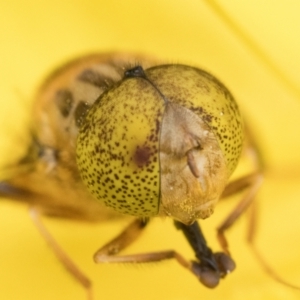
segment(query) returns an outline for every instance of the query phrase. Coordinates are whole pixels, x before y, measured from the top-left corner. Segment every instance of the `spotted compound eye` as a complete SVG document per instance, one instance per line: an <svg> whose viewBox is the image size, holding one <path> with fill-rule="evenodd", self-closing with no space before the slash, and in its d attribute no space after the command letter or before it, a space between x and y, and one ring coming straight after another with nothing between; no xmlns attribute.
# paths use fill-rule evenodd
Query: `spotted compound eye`
<svg viewBox="0 0 300 300"><path fill-rule="evenodd" d="M149 217L157 215L168 215L186 224L192 224L196 218L205 218L210 215L224 188L230 175L236 167L242 149L243 135L242 120L236 103L227 89L215 78L202 70L183 65L163 65L144 70L140 66L126 71L123 79L106 92L94 103L81 127L77 141L77 163L82 179L89 190L97 199L121 213L141 217Z"/></svg>

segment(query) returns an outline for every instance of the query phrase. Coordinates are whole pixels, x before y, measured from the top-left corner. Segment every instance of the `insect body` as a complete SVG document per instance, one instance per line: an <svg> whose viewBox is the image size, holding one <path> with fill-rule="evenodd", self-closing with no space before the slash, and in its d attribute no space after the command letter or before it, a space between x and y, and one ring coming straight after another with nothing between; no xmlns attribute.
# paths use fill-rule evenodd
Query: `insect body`
<svg viewBox="0 0 300 300"><path fill-rule="evenodd" d="M101 54L88 56L70 63L53 73L41 88L35 104L34 125L32 132L32 142L25 157L13 169L12 175L1 183L1 195L30 203L36 210L47 215L97 221L115 217L121 213L137 217L119 236L100 249L94 256L95 262L146 262L174 258L183 266L191 271L206 287L215 287L221 278L233 270L235 266L228 252L224 232L251 202L261 182L257 173L250 174L226 186L230 175L237 165L243 144L243 125L237 105L229 91L213 76L199 69L182 65L158 65L146 58L120 54ZM134 240L148 223L148 219L155 216L168 216L173 218L177 229L182 230L195 253L196 261L186 261L176 250L125 256L114 256ZM214 253L207 245L197 221L210 216L219 198L232 194L249 187L249 194L241 203L243 208L233 212L217 231L224 253Z"/></svg>

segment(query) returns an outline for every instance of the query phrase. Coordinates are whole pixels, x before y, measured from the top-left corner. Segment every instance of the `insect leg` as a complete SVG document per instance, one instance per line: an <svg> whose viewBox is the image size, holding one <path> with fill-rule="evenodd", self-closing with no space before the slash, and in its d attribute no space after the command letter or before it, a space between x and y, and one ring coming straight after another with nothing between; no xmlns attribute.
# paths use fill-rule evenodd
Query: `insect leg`
<svg viewBox="0 0 300 300"><path fill-rule="evenodd" d="M92 293L92 284L89 278L85 275L83 273L68 256L58 244L53 237L46 228L41 221L39 212L34 207L30 207L30 215L35 225L42 236L50 246L58 259L70 274L86 289L87 293L87 300L93 300Z"/></svg>
<svg viewBox="0 0 300 300"><path fill-rule="evenodd" d="M225 237L224 232L232 226L235 222L250 206L254 207L255 203L255 197L262 183L263 179L263 172L265 168L265 164L262 153L259 148L257 143L249 127L245 126L246 141L245 144L245 153L248 158L252 163L254 171L251 173L233 181L228 184L223 192L221 197L222 199L228 197L244 190L247 190L243 197L237 205L217 229L217 235L221 246L225 252L229 254L228 245ZM255 222L253 217L253 222L250 222L249 227L248 238L251 234L253 240Z"/></svg>
<svg viewBox="0 0 300 300"><path fill-rule="evenodd" d="M256 220L255 205L251 207L250 216L249 229L247 237L247 241L249 244L256 258L262 266L264 269L266 273L267 273L274 279L278 282L284 285L297 290L300 290L300 287L296 285L292 284L281 277L266 261L257 248L254 242L255 228Z"/></svg>
<svg viewBox="0 0 300 300"><path fill-rule="evenodd" d="M245 176L230 183L226 188L223 194L223 197L227 197L248 187L249 189L247 193L238 204L235 208L217 229L218 238L221 245L224 251L229 254L228 248L228 244L225 237L224 232L231 227L240 216L240 215L244 213L247 208L251 209L250 214L249 228L247 236L247 241L256 258L262 266L266 272L274 279L279 282L285 285L294 289L300 290L300 287L292 284L283 279L266 261L263 257L260 252L255 245L254 240L256 223L255 198L257 192L262 182L262 177L261 173L254 173L249 175Z"/></svg>
<svg viewBox="0 0 300 300"><path fill-rule="evenodd" d="M228 245L227 241L225 237L224 232L232 226L235 222L246 210L254 201L256 195L263 181L263 177L261 173L256 172L251 174L250 174L236 180L228 184L223 193L222 198L226 197L241 191L242 190L248 188L247 192L242 199L217 229L217 233L218 239L222 248L225 252L225 253L229 254Z"/></svg>
<svg viewBox="0 0 300 300"><path fill-rule="evenodd" d="M214 253L207 247L205 239L197 222L191 225L185 225L175 220L175 225L178 229L183 231L190 244L194 250L196 256L199 261L195 261L189 262L177 252L173 250L168 250L157 252L134 254L132 255L114 256L133 242L141 233L145 227L146 223L139 219L136 219L117 237L105 245L95 253L94 257L95 263L143 263L156 262L169 259L176 259L178 263L189 270L207 287L212 288L218 285L220 279L235 268L235 264L230 257L222 253Z"/></svg>
<svg viewBox="0 0 300 300"><path fill-rule="evenodd" d="M119 253L119 252L127 247L137 239L144 229L149 222L140 219L136 219L126 227L117 237L110 241L98 250L94 255L94 260L96 263L105 262L113 262L114 258L110 257L111 255L115 255Z"/></svg>

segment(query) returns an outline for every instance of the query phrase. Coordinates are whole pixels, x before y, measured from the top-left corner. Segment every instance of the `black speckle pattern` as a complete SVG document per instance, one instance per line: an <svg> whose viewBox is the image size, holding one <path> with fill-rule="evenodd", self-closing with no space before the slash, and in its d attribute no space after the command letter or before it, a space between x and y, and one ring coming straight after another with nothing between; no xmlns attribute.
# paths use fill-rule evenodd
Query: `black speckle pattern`
<svg viewBox="0 0 300 300"><path fill-rule="evenodd" d="M181 65L167 65L150 68L146 71L146 75L169 101L178 103L196 113L203 121L207 123L216 136L225 158L228 169L228 176L233 172L237 165L242 149L244 136L243 121L238 107L233 97L226 87L213 76L205 71L187 66ZM175 76L176 72L179 76Z"/></svg>
<svg viewBox="0 0 300 300"><path fill-rule="evenodd" d="M148 217L156 215L159 209L160 193L159 146L159 138L160 126L165 104L157 90L146 80L142 78L130 78L124 80L119 84L103 94L101 98L95 103L89 112L80 130L77 142L77 163L83 180L93 195L107 205L122 213L142 217Z"/></svg>
<svg viewBox="0 0 300 300"><path fill-rule="evenodd" d="M102 94L100 98L93 104L86 117L81 119L76 151L78 167L83 181L91 193L99 200L119 212L139 217L149 217L158 215L161 198L161 174L159 157L160 153L160 135L162 121L167 103L174 103L190 110L202 119L215 136L225 159L226 171L225 177L229 177L237 165L243 144L243 122L236 103L229 91L216 79L211 75L201 70L183 65L163 65L146 70L142 77L128 76Z"/></svg>

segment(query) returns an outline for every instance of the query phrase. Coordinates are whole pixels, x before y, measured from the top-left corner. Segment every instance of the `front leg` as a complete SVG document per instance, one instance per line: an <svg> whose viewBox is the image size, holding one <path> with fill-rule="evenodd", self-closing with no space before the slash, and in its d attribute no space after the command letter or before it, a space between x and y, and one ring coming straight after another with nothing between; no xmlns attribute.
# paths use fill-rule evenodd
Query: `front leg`
<svg viewBox="0 0 300 300"><path fill-rule="evenodd" d="M235 264L229 256L223 253L214 253L207 246L205 239L197 222L189 226L176 221L174 222L177 229L182 230L188 241L195 253L197 261L188 261L180 254L174 250L168 250L157 252L120 256L115 255L131 244L141 234L147 223L139 219L136 219L122 232L114 239L105 245L95 253L94 257L95 263L143 263L156 262L168 259L176 259L179 264L189 270L206 286L210 288L214 288L218 285L220 278L223 278L235 268Z"/></svg>

